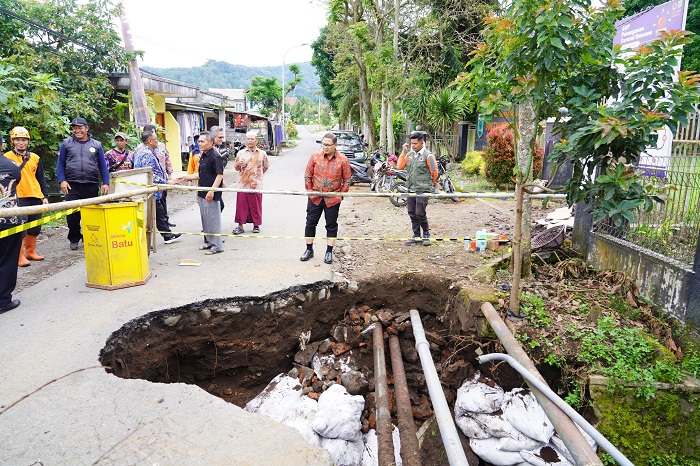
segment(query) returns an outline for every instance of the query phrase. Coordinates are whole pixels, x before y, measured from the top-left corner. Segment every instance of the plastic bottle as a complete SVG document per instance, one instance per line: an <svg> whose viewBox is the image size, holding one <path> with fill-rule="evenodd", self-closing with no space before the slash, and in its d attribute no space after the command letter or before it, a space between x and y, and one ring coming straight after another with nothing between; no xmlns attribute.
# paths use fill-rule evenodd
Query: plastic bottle
<svg viewBox="0 0 700 466"><path fill-rule="evenodd" d="M486 251L488 238L488 234L485 230L481 230L476 233L476 251L478 252L482 252L482 253Z"/></svg>

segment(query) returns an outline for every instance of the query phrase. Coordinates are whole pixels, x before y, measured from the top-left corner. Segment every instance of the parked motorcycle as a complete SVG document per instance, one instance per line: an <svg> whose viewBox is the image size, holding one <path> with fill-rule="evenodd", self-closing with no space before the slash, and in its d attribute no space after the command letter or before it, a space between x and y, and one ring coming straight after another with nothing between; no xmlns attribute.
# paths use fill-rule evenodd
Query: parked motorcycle
<svg viewBox="0 0 700 466"><path fill-rule="evenodd" d="M226 167L230 159L234 161L237 154L245 145L241 141L237 140L233 142L232 147L224 146L219 152L223 160L224 167Z"/></svg>
<svg viewBox="0 0 700 466"><path fill-rule="evenodd" d="M390 185L387 192L395 193L396 195L389 198L392 204L397 207L404 207L407 203L407 196L401 196L409 192L406 186L407 175L407 171L394 168L389 168L387 171L387 178L388 176Z"/></svg>
<svg viewBox="0 0 700 466"><path fill-rule="evenodd" d="M391 196L390 200L392 204L398 207L402 207L406 205L407 201L407 197L401 195L409 192L405 185L406 179L406 170L390 169L386 171L387 176L391 177L389 192L396 193L396 196ZM437 187L435 191L437 192L441 189L447 193L455 193L456 189L451 179L447 173L447 164L449 160L446 156L437 157L438 173L438 177L436 183ZM460 197L451 197L452 202L458 202Z"/></svg>
<svg viewBox="0 0 700 466"><path fill-rule="evenodd" d="M438 176L437 183L440 188L447 193L455 193L456 189L451 179L447 173L447 165L450 159L446 156L442 156L437 158L438 170ZM454 202L458 202L460 198L458 197L451 197L450 199Z"/></svg>
<svg viewBox="0 0 700 466"><path fill-rule="evenodd" d="M371 187L373 180L373 174L374 168L381 160L379 152L375 150L367 161L363 160L361 161L356 158L349 158L351 173L350 184L361 183L369 183Z"/></svg>

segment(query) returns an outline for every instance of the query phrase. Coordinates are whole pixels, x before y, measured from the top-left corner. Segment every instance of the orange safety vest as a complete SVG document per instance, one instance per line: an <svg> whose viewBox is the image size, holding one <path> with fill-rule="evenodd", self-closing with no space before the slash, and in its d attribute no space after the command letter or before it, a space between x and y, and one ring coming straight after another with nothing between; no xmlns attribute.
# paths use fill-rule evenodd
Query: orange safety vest
<svg viewBox="0 0 700 466"><path fill-rule="evenodd" d="M21 172L21 179L17 186L17 194L18 198L34 198L43 199L44 195L42 192L40 184L36 177L36 173L40 160L39 156L37 154L29 152L29 159L22 169ZM12 151L4 153L4 156L16 163L19 167L24 162L23 158Z"/></svg>

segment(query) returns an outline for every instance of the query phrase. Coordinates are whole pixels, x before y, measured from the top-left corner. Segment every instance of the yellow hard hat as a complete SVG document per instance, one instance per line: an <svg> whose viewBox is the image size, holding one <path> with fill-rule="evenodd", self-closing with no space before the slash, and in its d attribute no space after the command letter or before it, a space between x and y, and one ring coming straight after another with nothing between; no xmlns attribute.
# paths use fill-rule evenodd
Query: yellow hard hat
<svg viewBox="0 0 700 466"><path fill-rule="evenodd" d="M10 133L10 139L21 138L31 139L28 131L25 127L17 126L12 129Z"/></svg>

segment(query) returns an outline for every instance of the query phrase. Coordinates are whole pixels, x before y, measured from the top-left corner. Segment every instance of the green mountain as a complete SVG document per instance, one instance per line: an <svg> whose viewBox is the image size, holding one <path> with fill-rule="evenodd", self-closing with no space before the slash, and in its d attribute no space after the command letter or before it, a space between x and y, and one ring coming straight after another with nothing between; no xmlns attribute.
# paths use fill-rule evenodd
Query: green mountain
<svg viewBox="0 0 700 466"><path fill-rule="evenodd" d="M229 63L221 61L209 60L202 66L186 68L162 68L142 67L147 71L169 79L196 85L205 90L212 88L223 88L246 89L250 86L251 79L255 76L274 77L281 83L282 77L282 66L264 67L251 67ZM309 62L299 63L303 79L290 96L306 96L315 101L318 97L314 92L320 91L320 84L314 68ZM288 68L289 64L285 64L285 82L291 80L293 76Z"/></svg>

